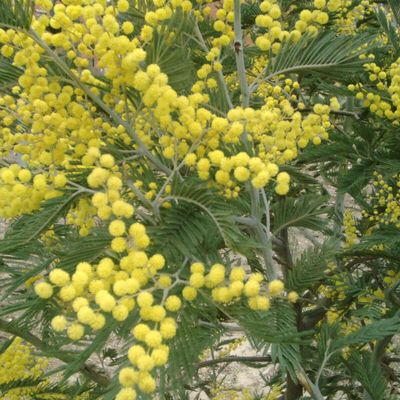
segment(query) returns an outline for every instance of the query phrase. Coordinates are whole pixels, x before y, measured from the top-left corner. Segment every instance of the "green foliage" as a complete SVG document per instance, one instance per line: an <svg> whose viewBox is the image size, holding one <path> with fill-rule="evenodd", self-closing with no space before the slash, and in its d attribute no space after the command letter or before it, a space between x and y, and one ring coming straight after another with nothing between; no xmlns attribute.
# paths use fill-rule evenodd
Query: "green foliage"
<svg viewBox="0 0 400 400"><path fill-rule="evenodd" d="M337 253L337 246L338 242L335 240L329 240L322 244L323 245L314 246L305 250L295 262L293 268L289 269L287 280L288 287L292 290L298 291L300 293L313 287L324 279L328 270L328 263L334 259L334 257Z"/></svg>
<svg viewBox="0 0 400 400"><path fill-rule="evenodd" d="M381 400L385 399L386 388L386 381L382 369L373 357L371 353L363 352L360 353L356 352L351 352L349 359L345 363L346 367L351 371L351 375L357 379L361 384L363 388L368 394L368 399L373 400Z"/></svg>
<svg viewBox="0 0 400 400"><path fill-rule="evenodd" d="M362 70L362 65L366 61L358 59L361 53L360 48L373 42L374 37L369 34L360 34L355 37L349 36L338 35L334 32L327 31L313 38L309 36L305 35L295 44L287 42L278 56L269 63L266 70L267 79L283 74L294 73L305 74L310 73L327 75L333 77L338 81L345 74L358 72Z"/></svg>
<svg viewBox="0 0 400 400"><path fill-rule="evenodd" d="M399 42L400 38L397 29L396 23L394 23L389 19L387 14L384 8L380 7L376 12L377 18L382 28L389 38L391 45L395 48L397 55L400 49L399 44Z"/></svg>
<svg viewBox="0 0 400 400"><path fill-rule="evenodd" d="M34 0L4 0L0 9L0 26L5 28L10 27L29 29L33 14L34 8Z"/></svg>
<svg viewBox="0 0 400 400"><path fill-rule="evenodd" d="M4 239L0 242L0 254L12 254L16 252L20 253L31 254L35 246L34 241L61 217L65 216L71 205L82 193L78 191L64 196L55 198L47 201L39 211L23 216L17 220L8 229Z"/></svg>
<svg viewBox="0 0 400 400"><path fill-rule="evenodd" d="M187 48L192 48L195 42L189 38L193 33L193 21L188 17L184 16L182 11L179 8L174 14L173 18L169 21L168 25L162 25L160 32L155 32L155 40L153 40L151 49L147 52L147 60L149 64L153 63L158 64L163 72L168 75L169 83L174 89L189 92L191 85L195 82L192 82L194 62L187 55ZM180 63L175 61L180 59Z"/></svg>
<svg viewBox="0 0 400 400"><path fill-rule="evenodd" d="M318 231L329 232L327 219L322 217L330 211L326 204L327 202L327 197L314 194L310 194L297 197L298 198L286 197L272 205L271 209L273 216L272 230L274 234L280 233L280 231L289 227L301 227Z"/></svg>
<svg viewBox="0 0 400 400"><path fill-rule="evenodd" d="M18 79L22 72L20 69L12 65L9 60L3 57L0 57L0 85L1 89L6 89L6 88L14 85Z"/></svg>
<svg viewBox="0 0 400 400"><path fill-rule="evenodd" d="M167 368L162 372L160 384L161 386L160 390L161 394L172 393L177 399L186 398L185 391L185 387L189 386L198 372L198 363L203 352L211 348L221 336L223 331L218 325L214 327L199 325L199 320L188 313L183 318L178 328L176 336L171 344L171 357ZM195 315L198 314L198 310L191 310Z"/></svg>
<svg viewBox="0 0 400 400"><path fill-rule="evenodd" d="M391 335L394 335L400 332L400 317L397 313L397 315L391 318L382 319L371 323L367 325L360 328L356 331L336 340L333 346L338 349L342 348L345 346L359 344L364 344L370 342L374 340L379 340Z"/></svg>

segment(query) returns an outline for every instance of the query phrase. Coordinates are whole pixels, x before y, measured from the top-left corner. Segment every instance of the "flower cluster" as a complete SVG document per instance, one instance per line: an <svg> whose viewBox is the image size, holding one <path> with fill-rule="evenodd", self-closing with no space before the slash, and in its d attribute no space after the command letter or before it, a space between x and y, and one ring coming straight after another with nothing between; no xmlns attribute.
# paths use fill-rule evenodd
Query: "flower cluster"
<svg viewBox="0 0 400 400"><path fill-rule="evenodd" d="M392 224L398 228L400 227L400 176L398 175L393 176L388 179L375 171L373 184L374 190L373 194L369 195L369 200L371 204L371 210L363 210L362 215L370 221L379 224L388 225Z"/></svg>
<svg viewBox="0 0 400 400"><path fill-rule="evenodd" d="M344 211L343 221L345 240L345 245L346 247L350 247L356 243L358 238L357 233L356 221L351 210L347 209Z"/></svg>
<svg viewBox="0 0 400 400"><path fill-rule="evenodd" d="M33 352L33 347L24 343L21 338L16 337L11 344L0 356L0 384L8 384L14 381L29 379L35 380L42 376L47 365L47 359L35 356ZM40 385L38 386L28 386L20 388L11 389L0 395L0 400L20 400L24 398L30 398L40 391Z"/></svg>
<svg viewBox="0 0 400 400"><path fill-rule="evenodd" d="M400 59L398 59L387 68L378 65L372 62L364 65L366 71L368 71L369 83L364 85L360 83L353 85L349 85L349 89L356 92L356 98L361 101L364 107L368 107L371 112L375 113L378 117L386 118L391 121L393 125L398 126L400 122ZM368 57L373 58L373 56Z"/></svg>
<svg viewBox="0 0 400 400"><path fill-rule="evenodd" d="M285 287L280 280L273 280L267 285L266 290L262 287L263 276L258 273L247 276L244 267L232 267L226 280L226 268L221 264L215 264L208 268L199 262L193 263L190 268L191 274L188 281L176 274L171 274L163 271L165 264L164 258L158 254L148 257L142 249L149 243L144 226L138 223L131 224L125 237L126 229L123 221L115 219L109 225L110 233L117 238L123 239L128 246L124 251L125 256L120 256L117 261L109 257L102 258L96 265L82 262L77 265L75 271L71 274L59 268L52 269L47 280L43 280L35 284L35 291L38 296L45 299L56 296L65 313L52 318L51 326L57 332L66 332L68 337L74 341L80 340L87 333L103 329L108 320L112 319L117 323L122 323L135 313L139 314L139 321L129 322L134 343L128 350L127 357L131 365L121 369L119 373L119 382L123 387L116 399L132 399L136 394L135 386L143 393L152 393L156 387L156 382L152 372L155 368L165 365L168 360L169 348L166 342L175 336L177 327L176 316L182 305L181 298L187 301L195 301L199 291L210 291L209 295L216 303L227 304L237 301L242 297L246 298L250 308L254 310L268 310L270 306L269 297L283 296ZM297 302L297 293L291 292L286 296L290 302Z"/></svg>

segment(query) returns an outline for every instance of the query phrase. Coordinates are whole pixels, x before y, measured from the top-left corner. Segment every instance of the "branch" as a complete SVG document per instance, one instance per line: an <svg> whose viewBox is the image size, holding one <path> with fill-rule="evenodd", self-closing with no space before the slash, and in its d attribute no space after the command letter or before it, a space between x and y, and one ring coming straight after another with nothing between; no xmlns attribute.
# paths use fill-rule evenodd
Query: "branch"
<svg viewBox="0 0 400 400"><path fill-rule="evenodd" d="M235 52L236 63L242 97L242 105L244 108L249 106L249 90L247 81L246 76L246 70L245 66L244 57L243 35L241 21L241 0L234 0L234 24L235 40L234 44Z"/></svg>
<svg viewBox="0 0 400 400"><path fill-rule="evenodd" d="M40 350L46 355L56 358L63 362L67 364L71 363L75 360L75 356L60 350L59 348L54 348L49 346L44 342L36 336L25 330L21 329L16 326L11 322L7 322L1 319L0 320L0 330L8 333L14 336L18 336L31 344ZM97 383L101 386L107 386L110 382L108 377L95 371L92 367L85 363L80 370L81 373L91 380Z"/></svg>
<svg viewBox="0 0 400 400"><path fill-rule="evenodd" d="M197 365L197 369L203 368L217 364L223 363L242 362L272 362L272 357L269 355L265 356L230 356L217 359L212 359L201 362Z"/></svg>
<svg viewBox="0 0 400 400"><path fill-rule="evenodd" d="M220 69L217 73L218 79L223 90L229 109L232 109L233 107L228 88L225 81L223 74L221 70ZM198 40L196 40L196 41L204 51L208 53L210 51L209 50L205 42L201 32L196 21L194 25L194 31L196 35Z"/></svg>

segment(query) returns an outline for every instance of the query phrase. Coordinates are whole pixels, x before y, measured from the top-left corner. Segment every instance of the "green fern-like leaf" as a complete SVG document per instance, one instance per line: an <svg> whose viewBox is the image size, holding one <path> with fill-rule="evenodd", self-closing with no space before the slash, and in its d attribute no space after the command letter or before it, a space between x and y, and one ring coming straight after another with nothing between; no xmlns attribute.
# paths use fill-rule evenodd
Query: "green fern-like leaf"
<svg viewBox="0 0 400 400"><path fill-rule="evenodd" d="M66 194L63 196L46 201L42 206L40 210L28 215L24 215L8 228L5 237L0 243L0 254L10 254L17 251L18 252L27 250L26 246L36 239L61 217L65 216L66 213L71 205L82 193L78 191ZM31 248L25 253L31 254Z"/></svg>
<svg viewBox="0 0 400 400"><path fill-rule="evenodd" d="M330 240L319 246L315 246L308 249L303 252L295 263L294 267L288 272L287 285L289 289L301 292L312 287L324 278L328 262L333 259L337 251L337 242L334 240Z"/></svg>
<svg viewBox="0 0 400 400"><path fill-rule="evenodd" d="M31 378L13 380L9 382L0 384L0 395L5 398L7 398L7 394L14 389L26 389L29 393L29 389L33 390L44 381L40 377L39 379L35 378Z"/></svg>
<svg viewBox="0 0 400 400"><path fill-rule="evenodd" d="M168 365L163 371L161 376L162 392L170 391L181 395L177 398L184 398L185 394L185 387L197 373L197 366L201 354L207 349L214 345L221 336L223 332L216 324L214 328L206 326L201 326L196 316L198 311L191 309L192 315L187 312L183 315L178 328L176 336L170 344L170 357Z"/></svg>
<svg viewBox="0 0 400 400"><path fill-rule="evenodd" d="M354 351L350 355L349 359L345 364L348 368L352 377L356 379L361 383L364 390L368 393L369 397L363 397L371 400L381 400L385 399L385 395L387 384L381 368L378 362L375 361L371 353L364 352L360 354L360 353Z"/></svg>
<svg viewBox="0 0 400 400"><path fill-rule="evenodd" d="M397 0L388 0L388 2L390 6L398 26L400 26L400 6Z"/></svg>
<svg viewBox="0 0 400 400"><path fill-rule="evenodd" d="M302 74L306 73L321 74L333 76L337 79L344 73L348 74L354 72L361 71L365 60L360 60L359 55L366 50L359 50L366 45L370 47L374 37L369 34L361 34L355 37L339 35L332 31L328 31L320 34L313 38L305 34L296 44L288 42L283 46L281 51L278 56L271 61L266 71L267 79L283 74L296 73Z"/></svg>
<svg viewBox="0 0 400 400"><path fill-rule="evenodd" d="M14 66L12 64L10 60L2 57L0 57L0 90L4 90L15 84L22 73L21 69Z"/></svg>
<svg viewBox="0 0 400 400"><path fill-rule="evenodd" d="M29 29L33 14L34 8L34 0L3 0L0 9L0 27L14 27L18 28Z"/></svg>
<svg viewBox="0 0 400 400"><path fill-rule="evenodd" d="M181 203L188 204L196 208L213 224L217 234L222 239L225 246L239 252L244 249L257 245L248 239L240 230L238 226L235 222L235 203L231 202L231 207L226 207L226 200L221 197L217 192L208 188L200 182L194 180L181 185L177 181L173 186L172 193L168 196L168 200L172 200L177 205ZM214 236L213 240L218 240ZM240 212L239 207L236 211Z"/></svg>
<svg viewBox="0 0 400 400"><path fill-rule="evenodd" d="M272 229L274 234L278 233L283 229L290 227L301 227L319 231L328 232L327 221L323 218L321 216L328 213L329 209L326 205L327 197L310 194L295 198L286 197L282 200L275 203L271 208L273 215L273 220Z"/></svg>
<svg viewBox="0 0 400 400"><path fill-rule="evenodd" d="M376 15L379 22L382 28L385 32L390 41L391 44L397 52L400 50L400 38L397 31L397 28L393 22L389 19L387 14L384 8L383 7L379 7L376 11Z"/></svg>
<svg viewBox="0 0 400 400"><path fill-rule="evenodd" d="M362 344L367 343L374 340L379 340L385 337L390 335L394 335L400 332L400 313L391 318L383 319L372 323L362 327L358 330L343 337L336 340L333 346L338 349L346 346L358 344Z"/></svg>

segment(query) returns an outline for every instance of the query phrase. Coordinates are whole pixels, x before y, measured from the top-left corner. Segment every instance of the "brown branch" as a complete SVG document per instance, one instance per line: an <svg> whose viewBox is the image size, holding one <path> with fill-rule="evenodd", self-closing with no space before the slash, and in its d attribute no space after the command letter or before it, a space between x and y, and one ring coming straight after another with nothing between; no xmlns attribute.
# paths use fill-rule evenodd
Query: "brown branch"
<svg viewBox="0 0 400 400"><path fill-rule="evenodd" d="M271 356L267 355L268 356L233 356L223 357L218 359L214 359L208 360L201 362L197 365L197 369L199 369L203 368L217 364L223 363L242 362L272 362L272 360Z"/></svg>

